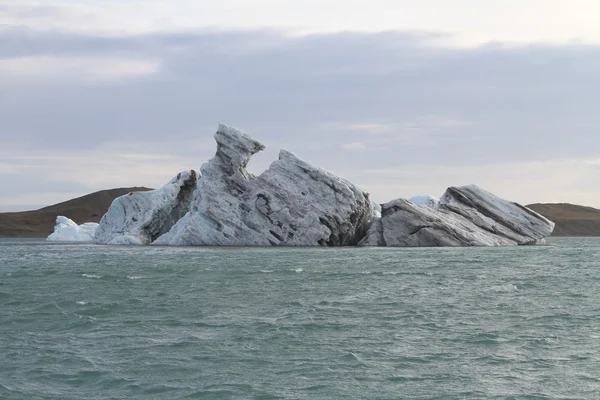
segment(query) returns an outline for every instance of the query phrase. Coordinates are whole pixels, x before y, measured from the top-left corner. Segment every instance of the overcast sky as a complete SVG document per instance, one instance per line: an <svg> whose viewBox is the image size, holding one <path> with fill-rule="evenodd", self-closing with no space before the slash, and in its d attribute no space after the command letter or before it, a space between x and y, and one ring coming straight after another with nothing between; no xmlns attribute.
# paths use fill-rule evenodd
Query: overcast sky
<svg viewBox="0 0 600 400"><path fill-rule="evenodd" d="M120 0L56 1L0 0L0 211L34 209L102 189L126 186L160 186L181 170L200 167L216 151L213 136L219 121L238 127L263 142L268 148L251 161L250 169L257 174L266 169L282 148L363 186L378 202L425 193L439 195L449 186L474 183L501 196L526 204L533 202L568 202L600 207L600 23L600 3L596 0L218 0Z"/></svg>

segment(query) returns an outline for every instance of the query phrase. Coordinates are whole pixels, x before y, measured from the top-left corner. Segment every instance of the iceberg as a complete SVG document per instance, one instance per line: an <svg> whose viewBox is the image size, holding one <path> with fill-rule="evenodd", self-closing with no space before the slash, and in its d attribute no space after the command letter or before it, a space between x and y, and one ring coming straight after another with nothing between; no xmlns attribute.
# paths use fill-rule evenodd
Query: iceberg
<svg viewBox="0 0 600 400"><path fill-rule="evenodd" d="M46 238L47 241L74 242L92 242L96 230L99 224L90 222L79 225L70 219L64 216L58 216L55 223L54 232Z"/></svg>
<svg viewBox="0 0 600 400"><path fill-rule="evenodd" d="M414 247L437 246L481 246L526 245L543 243L544 238L550 235L554 228L554 223L537 213L521 205L503 199L474 185L448 188L437 204L432 204L421 196L415 201L398 199L382 205L382 217L374 222L365 238L361 240L360 245L372 246Z"/></svg>
<svg viewBox="0 0 600 400"><path fill-rule="evenodd" d="M369 199L369 194L352 183L320 168L314 166L285 150L280 151L279 159L273 162L267 170L258 176L251 174L246 167L252 155L264 149L264 145L240 130L220 124L215 136L217 147L216 155L201 167L202 175L188 213L175 224L169 232L159 237L153 244L171 245L316 246L349 246L358 244L375 218L379 217L379 207Z"/></svg>
<svg viewBox="0 0 600 400"><path fill-rule="evenodd" d="M281 150L278 159L258 177L247 170L248 163L253 155L265 148L263 144L236 128L220 124L214 137L217 144L215 156L201 166L201 173L194 170L181 172L162 188L147 192L132 193L115 199L96 230L94 243L102 244L244 246L474 246L528 245L541 243L554 230L554 223L524 206L505 200L474 185L448 188L441 198L425 195L393 200L380 206L370 199L369 194L353 183L308 163L287 150Z"/></svg>
<svg viewBox="0 0 600 400"><path fill-rule="evenodd" d="M124 245L140 245L152 243L156 238L169 231L174 224L189 211L190 204L200 175L196 170L188 170L180 173L169 182L161 188L150 191L140 192L134 192L117 198L113 201L106 214L102 217L93 241L97 244Z"/></svg>

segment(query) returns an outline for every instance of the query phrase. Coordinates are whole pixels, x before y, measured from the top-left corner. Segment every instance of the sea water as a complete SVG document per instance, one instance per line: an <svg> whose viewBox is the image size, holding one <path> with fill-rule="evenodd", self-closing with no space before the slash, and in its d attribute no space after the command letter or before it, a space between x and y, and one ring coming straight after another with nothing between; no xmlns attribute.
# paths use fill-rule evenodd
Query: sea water
<svg viewBox="0 0 600 400"><path fill-rule="evenodd" d="M115 247L48 243L37 240L0 240L0 399L352 399L600 399L600 238L550 239L546 246L491 248L270 248Z"/></svg>

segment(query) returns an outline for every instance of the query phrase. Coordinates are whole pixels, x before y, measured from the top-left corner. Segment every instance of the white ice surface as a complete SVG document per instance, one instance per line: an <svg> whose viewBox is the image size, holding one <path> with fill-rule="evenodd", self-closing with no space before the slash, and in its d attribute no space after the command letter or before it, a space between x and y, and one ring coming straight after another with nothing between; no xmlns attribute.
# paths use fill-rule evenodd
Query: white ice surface
<svg viewBox="0 0 600 400"><path fill-rule="evenodd" d="M79 225L70 219L64 216L58 216L56 219L56 223L52 234L48 236L47 240L50 241L79 242L91 242L93 238L98 225L97 223L84 223Z"/></svg>
<svg viewBox="0 0 600 400"><path fill-rule="evenodd" d="M417 205L431 208L435 208L437 207L439 203L439 199L438 198L431 195L418 195L411 198L410 201Z"/></svg>

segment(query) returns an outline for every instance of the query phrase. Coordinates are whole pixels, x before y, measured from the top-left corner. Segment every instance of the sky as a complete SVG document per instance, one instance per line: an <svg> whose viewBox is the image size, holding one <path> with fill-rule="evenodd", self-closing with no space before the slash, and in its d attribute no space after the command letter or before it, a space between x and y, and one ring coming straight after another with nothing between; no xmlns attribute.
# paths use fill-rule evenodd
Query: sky
<svg viewBox="0 0 600 400"><path fill-rule="evenodd" d="M258 174L268 167L282 148L360 185L378 202L421 194L441 195L447 187L474 183L505 198L525 204L536 202L566 202L600 207L600 23L600 3L596 0L222 0L216 1L192 0L79 0L0 0L0 212L34 209L103 189L134 186L161 187L181 170L198 168L215 154L214 135L219 121L240 128L264 143L267 148L252 159L248 169Z"/></svg>

